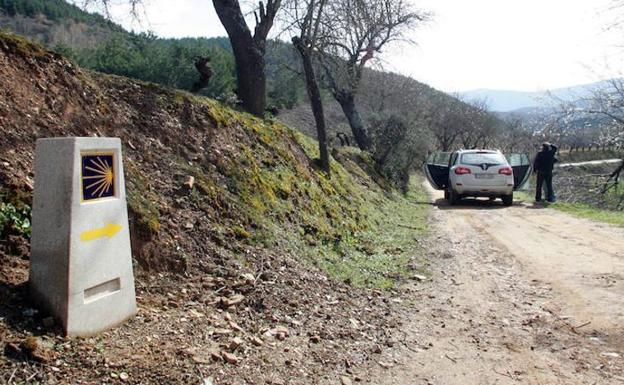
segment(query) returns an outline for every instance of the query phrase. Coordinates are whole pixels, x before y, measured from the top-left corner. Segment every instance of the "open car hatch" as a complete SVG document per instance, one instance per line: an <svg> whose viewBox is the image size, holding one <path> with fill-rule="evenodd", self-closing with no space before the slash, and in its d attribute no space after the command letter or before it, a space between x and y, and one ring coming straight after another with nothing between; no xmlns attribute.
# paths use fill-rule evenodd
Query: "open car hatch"
<svg viewBox="0 0 624 385"><path fill-rule="evenodd" d="M448 186L449 180L449 163L451 152L438 152L429 154L425 163L424 170L428 180L433 187L438 190L443 190Z"/></svg>
<svg viewBox="0 0 624 385"><path fill-rule="evenodd" d="M505 156L509 164L513 168L514 182L514 190L518 190L524 186L528 180L530 176L531 170L531 162L528 154L515 153L511 154L506 154Z"/></svg>

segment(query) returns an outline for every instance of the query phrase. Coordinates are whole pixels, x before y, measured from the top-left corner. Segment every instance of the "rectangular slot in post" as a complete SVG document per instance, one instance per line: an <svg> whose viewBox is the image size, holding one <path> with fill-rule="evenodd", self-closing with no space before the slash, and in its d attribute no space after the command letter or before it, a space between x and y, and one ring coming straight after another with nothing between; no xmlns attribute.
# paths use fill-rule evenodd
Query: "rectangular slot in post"
<svg viewBox="0 0 624 385"><path fill-rule="evenodd" d="M115 279L111 280L95 286L85 290L84 293L84 304L93 302L120 291L120 277Z"/></svg>

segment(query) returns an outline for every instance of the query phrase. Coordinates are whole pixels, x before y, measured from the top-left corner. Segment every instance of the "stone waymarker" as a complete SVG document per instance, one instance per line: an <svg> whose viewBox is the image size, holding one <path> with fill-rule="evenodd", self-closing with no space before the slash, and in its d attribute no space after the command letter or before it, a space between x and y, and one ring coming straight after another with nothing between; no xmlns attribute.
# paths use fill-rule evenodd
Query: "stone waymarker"
<svg viewBox="0 0 624 385"><path fill-rule="evenodd" d="M124 178L120 140L116 138L52 138L37 140L35 166L35 188L33 204L33 224L31 246L30 285L34 300L62 324L66 334L72 336L92 335L121 323L136 313L135 289L132 265Z"/></svg>

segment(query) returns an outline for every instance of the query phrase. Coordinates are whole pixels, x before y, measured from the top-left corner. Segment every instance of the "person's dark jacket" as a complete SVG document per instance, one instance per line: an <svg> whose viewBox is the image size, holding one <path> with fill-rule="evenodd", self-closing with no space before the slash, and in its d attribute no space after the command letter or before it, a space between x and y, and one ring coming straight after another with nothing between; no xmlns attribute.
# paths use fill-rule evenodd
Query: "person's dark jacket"
<svg viewBox="0 0 624 385"><path fill-rule="evenodd" d="M557 147L553 145L550 145L550 149L540 151L536 156L534 163L534 171L546 174L552 173L554 165L557 161L555 155L557 151Z"/></svg>

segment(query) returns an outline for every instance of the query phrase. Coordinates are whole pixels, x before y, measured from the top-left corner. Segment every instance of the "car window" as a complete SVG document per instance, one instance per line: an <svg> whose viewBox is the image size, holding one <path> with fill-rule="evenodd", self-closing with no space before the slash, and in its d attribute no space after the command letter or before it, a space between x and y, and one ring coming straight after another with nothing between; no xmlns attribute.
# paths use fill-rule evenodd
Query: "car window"
<svg viewBox="0 0 624 385"><path fill-rule="evenodd" d="M442 152L438 153L432 153L428 158L427 163L435 165L439 165L448 167L450 157L450 153L446 152Z"/></svg>
<svg viewBox="0 0 624 385"><path fill-rule="evenodd" d="M509 164L513 167L516 166L530 165L530 161L527 154L521 154L518 153L514 154L509 154L505 155Z"/></svg>
<svg viewBox="0 0 624 385"><path fill-rule="evenodd" d="M455 165L457 160L458 155L459 154L455 152L455 153L452 154L450 161L450 166L451 166Z"/></svg>
<svg viewBox="0 0 624 385"><path fill-rule="evenodd" d="M505 164L506 160L501 153L467 153L461 155L461 164L472 165L480 165L484 164L495 165Z"/></svg>

